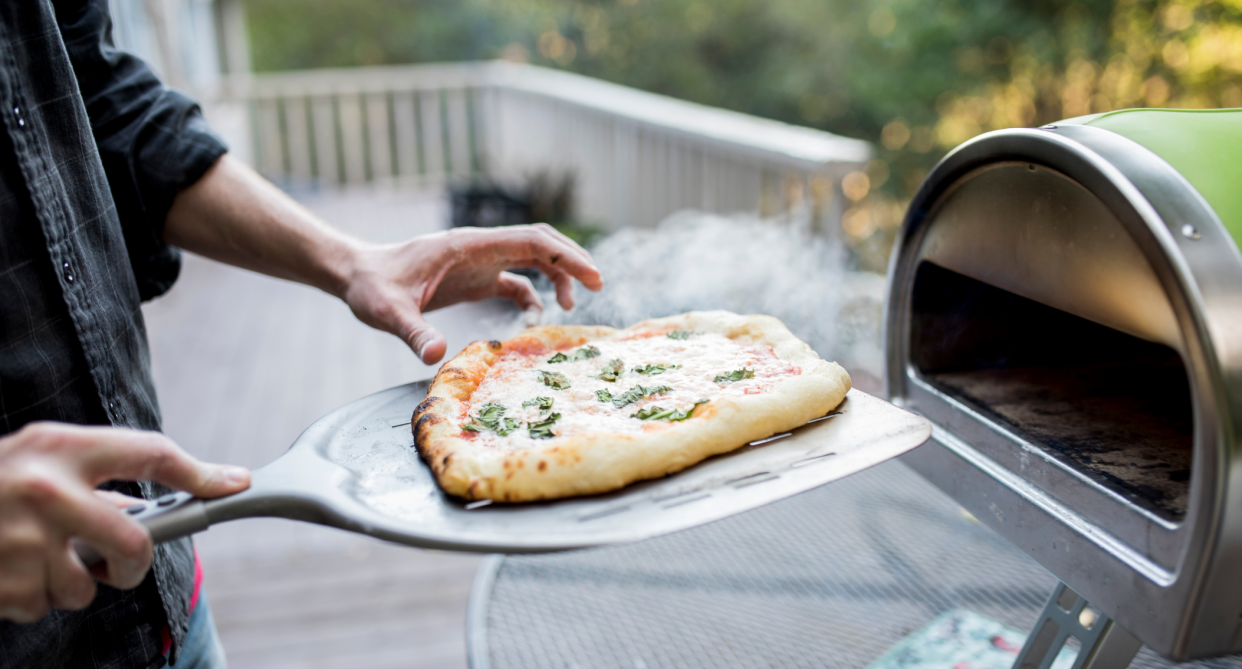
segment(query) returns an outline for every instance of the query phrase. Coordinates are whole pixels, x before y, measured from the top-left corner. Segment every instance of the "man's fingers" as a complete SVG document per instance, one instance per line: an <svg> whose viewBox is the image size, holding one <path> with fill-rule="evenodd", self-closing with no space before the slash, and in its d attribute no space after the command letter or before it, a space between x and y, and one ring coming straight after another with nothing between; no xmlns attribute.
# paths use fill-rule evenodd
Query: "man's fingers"
<svg viewBox="0 0 1242 669"><path fill-rule="evenodd" d="M52 534L45 534L39 539L43 548L67 546L69 537L78 537L96 549L107 562L107 570L99 580L125 590L139 584L150 565L152 552L150 537L146 529L109 503L97 496L80 481L61 479L55 472L32 469L21 473L9 492L45 521L48 528L55 528ZM17 541L14 536L24 536L10 531L5 536L10 541Z"/></svg>
<svg viewBox="0 0 1242 669"><path fill-rule="evenodd" d="M579 251L589 259L589 252L576 242L549 224L545 223L538 223L534 226L552 235L564 243L573 247Z"/></svg>
<svg viewBox="0 0 1242 669"><path fill-rule="evenodd" d="M412 306L396 316L395 333L406 343L425 364L433 364L443 357L447 348L447 342L443 336L423 318L422 314Z"/></svg>
<svg viewBox="0 0 1242 669"><path fill-rule="evenodd" d="M88 606L95 596L96 588L94 580L80 561L72 547L67 542L58 549L54 549L48 560L48 577L47 588L49 603L54 608L64 610L79 610Z"/></svg>
<svg viewBox="0 0 1242 669"><path fill-rule="evenodd" d="M57 433L48 437L51 449L61 448L74 451L83 475L94 485L110 479L131 480L153 480L197 496L211 498L242 491L249 486L249 471L240 467L202 463L186 453L161 433L125 429L72 426L55 427Z"/></svg>
<svg viewBox="0 0 1242 669"><path fill-rule="evenodd" d="M557 237L540 229L532 230L531 245L529 249L530 257L536 261L560 269L579 281L590 290L597 291L603 288L603 279L598 269L593 265L588 254L575 244L560 241Z"/></svg>
<svg viewBox="0 0 1242 669"><path fill-rule="evenodd" d="M42 587L43 576L41 572L39 575L23 575L20 579L16 577L9 577L0 582L0 615L0 619L21 623L30 623L40 620L50 612L50 606L46 592Z"/></svg>
<svg viewBox="0 0 1242 669"><path fill-rule="evenodd" d="M18 517L0 518L0 596L0 618L21 623L33 622L46 615L48 608L45 585L48 539L46 531L40 524L29 517L22 518L19 513Z"/></svg>
<svg viewBox="0 0 1242 669"><path fill-rule="evenodd" d="M525 277L508 272L501 272L498 277L497 290L497 297L513 301L518 307L524 311L543 308L543 304L531 281Z"/></svg>
<svg viewBox="0 0 1242 669"><path fill-rule="evenodd" d="M558 303L566 312L574 307L575 301L573 295L573 278L566 272L557 267L548 265L540 262L536 264L539 270L545 274L554 285Z"/></svg>
<svg viewBox="0 0 1242 669"><path fill-rule="evenodd" d="M94 493L97 498L108 504L120 509L124 509L134 505L144 503L146 500L129 496L115 491L101 490L95 490Z"/></svg>
<svg viewBox="0 0 1242 669"><path fill-rule="evenodd" d="M365 315L363 320L373 327L386 331L402 339L425 364L433 364L443 357L447 347L446 338L425 320L417 303L402 291L380 290L374 292L366 301L366 307L352 305L356 314ZM435 292L431 291L427 297L431 298L427 308L435 308ZM439 276L432 285L439 285Z"/></svg>

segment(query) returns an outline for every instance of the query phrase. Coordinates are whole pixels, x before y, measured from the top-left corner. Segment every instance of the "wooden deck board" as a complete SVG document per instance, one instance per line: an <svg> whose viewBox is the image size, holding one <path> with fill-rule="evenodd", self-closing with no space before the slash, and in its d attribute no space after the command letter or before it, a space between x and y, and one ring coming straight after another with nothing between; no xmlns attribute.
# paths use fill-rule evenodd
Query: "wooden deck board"
<svg viewBox="0 0 1242 669"><path fill-rule="evenodd" d="M432 375L433 369L421 364L398 339L358 324L346 306L318 291L187 256L181 279L169 294L145 307L155 373L167 433L191 453L206 460L258 467L278 457L306 426L333 409L371 392ZM205 584L232 667L410 667L418 669L461 669L465 667L464 608L479 557L403 548L325 528L279 520L257 519L220 525L195 538L205 568ZM424 194L379 194L363 192L308 201L307 205L341 228L374 241L389 241L440 228L446 213L441 198ZM428 316L449 338L450 354L474 339L510 336L516 329L516 316L497 303L453 307Z"/></svg>

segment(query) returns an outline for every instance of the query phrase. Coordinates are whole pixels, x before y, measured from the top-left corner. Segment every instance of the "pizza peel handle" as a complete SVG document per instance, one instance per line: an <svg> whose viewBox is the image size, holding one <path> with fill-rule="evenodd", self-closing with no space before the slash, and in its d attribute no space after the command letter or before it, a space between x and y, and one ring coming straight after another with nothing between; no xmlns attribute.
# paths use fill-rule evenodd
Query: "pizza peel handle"
<svg viewBox="0 0 1242 669"><path fill-rule="evenodd" d="M789 432L756 441L665 478L638 483L609 494L525 504L494 504L486 500L467 503L443 493L413 447L409 416L426 395L428 382L417 382L376 393L332 412L309 427L280 458L253 472L251 488L235 495L205 501L180 492L126 510L149 528L156 543L187 536L221 522L248 517L280 517L331 526L411 546L486 553L536 553L633 542L711 522L804 492L895 457L921 444L931 435L927 420L854 389L834 412ZM87 546L78 547L85 560L99 560Z"/></svg>
<svg viewBox="0 0 1242 669"><path fill-rule="evenodd" d="M252 473L252 484L247 490L221 498L201 499L184 492L178 492L128 507L125 511L149 530L154 544L189 536L205 530L212 525L229 520L251 517L279 517L341 527L342 522L333 522L331 509L327 500L316 494L316 489L331 482L333 475L340 479L348 474L344 470L335 473L330 463L306 457L299 451L292 448L278 459ZM74 546L80 559L88 566L100 562L103 558L92 546L75 539Z"/></svg>

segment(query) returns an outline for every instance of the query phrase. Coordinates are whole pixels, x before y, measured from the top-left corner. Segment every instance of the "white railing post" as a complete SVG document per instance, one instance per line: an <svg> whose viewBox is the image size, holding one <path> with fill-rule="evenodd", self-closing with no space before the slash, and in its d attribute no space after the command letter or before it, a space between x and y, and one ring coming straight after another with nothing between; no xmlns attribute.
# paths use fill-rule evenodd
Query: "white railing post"
<svg viewBox="0 0 1242 669"><path fill-rule="evenodd" d="M397 173L401 184L417 183L420 177L418 153L419 149L417 113L415 103L415 93L411 91L398 91L393 93L392 105L395 136Z"/></svg>
<svg viewBox="0 0 1242 669"><path fill-rule="evenodd" d="M370 180L379 183L390 183L393 178L393 159L389 120L388 97L385 92L370 92L364 98L366 112L367 144L369 151Z"/></svg>
<svg viewBox="0 0 1242 669"><path fill-rule="evenodd" d="M421 125L425 183L433 184L442 182L447 171L445 165L444 136L442 125L441 94L439 90L425 90L419 92L419 120Z"/></svg>
<svg viewBox="0 0 1242 669"><path fill-rule="evenodd" d="M313 168L310 149L311 145L310 130L307 123L307 110L305 97L290 97L283 100L284 129L287 139L289 166L289 175L294 183L304 186L310 184L313 179Z"/></svg>
<svg viewBox="0 0 1242 669"><path fill-rule="evenodd" d="M337 97L340 138L346 183L353 185L361 184L367 181L367 174L365 158L363 116L361 96L356 93L346 93Z"/></svg>
<svg viewBox="0 0 1242 669"><path fill-rule="evenodd" d="M321 187L335 187L340 183L339 161L337 147L337 125L334 101L331 96L321 95L311 99L312 117L314 126L312 138L315 156L315 164L318 182Z"/></svg>
<svg viewBox="0 0 1242 669"><path fill-rule="evenodd" d="M448 125L449 153L451 175L457 179L469 178L472 172L472 153L470 143L470 120L468 114L467 93L466 89L454 88L445 92L445 106Z"/></svg>

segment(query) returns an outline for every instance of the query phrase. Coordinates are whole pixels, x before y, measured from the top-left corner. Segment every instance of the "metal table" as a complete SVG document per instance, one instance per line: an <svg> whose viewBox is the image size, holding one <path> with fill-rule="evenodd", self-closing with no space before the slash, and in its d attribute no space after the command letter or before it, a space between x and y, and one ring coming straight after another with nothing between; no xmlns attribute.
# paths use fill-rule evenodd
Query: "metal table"
<svg viewBox="0 0 1242 669"><path fill-rule="evenodd" d="M479 570L467 621L471 669L641 669L705 667L865 667L905 636L949 609L968 609L1020 630L1030 629L1056 579L999 536L961 512L957 505L899 462L890 462L793 498L701 527L635 544L552 555L492 558ZM1242 667L1242 659L1228 658L1174 665L1143 648L1132 667Z"/></svg>

